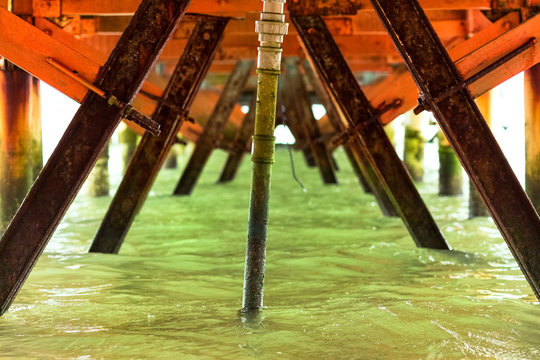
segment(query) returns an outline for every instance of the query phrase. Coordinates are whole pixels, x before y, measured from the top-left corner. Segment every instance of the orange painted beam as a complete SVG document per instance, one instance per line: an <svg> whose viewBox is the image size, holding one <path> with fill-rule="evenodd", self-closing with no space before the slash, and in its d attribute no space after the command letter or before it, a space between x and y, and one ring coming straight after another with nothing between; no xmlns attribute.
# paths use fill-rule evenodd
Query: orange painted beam
<svg viewBox="0 0 540 360"><path fill-rule="evenodd" d="M62 0L61 5L61 9L62 15L104 15L133 14L140 1L138 0ZM259 12L262 8L261 0L244 0L240 1L236 0L231 1L223 0L197 0L192 2L188 8L188 12L218 15L241 16L247 12ZM491 9L492 0L420 0L420 3L424 9L429 10L436 9L440 10L473 9L486 10ZM13 0L14 12L23 15L32 15L32 0ZM359 12L368 11L373 11L369 0L355 0L356 7ZM507 8L518 8L526 5L525 0L512 0L510 1L505 1L503 6ZM533 3L539 0L532 0Z"/></svg>
<svg viewBox="0 0 540 360"><path fill-rule="evenodd" d="M5 9L0 8L0 28L4 29L3 34L0 38L0 55L6 58L29 73L42 80L74 100L80 103L86 94L88 90L77 82L56 69L44 60L48 57L51 57L69 68L77 71L81 77L93 82L96 77L100 67L108 57L63 31L45 19L36 18L36 28ZM135 108L146 115L152 114L157 103L144 96L138 95L133 103ZM201 131L200 125L187 122L181 129L182 135L189 140L196 140ZM160 96L163 90L147 81L141 89L155 96ZM233 114L233 124L237 125L241 122L242 115L238 107ZM128 126L140 133L144 131L139 126L127 121Z"/></svg>
<svg viewBox="0 0 540 360"><path fill-rule="evenodd" d="M488 65L519 47L532 38L540 39L540 14L519 25L519 18L518 14L511 13L482 31L470 39L449 50L449 54L465 79L470 77ZM406 68L398 69L386 79L377 85L366 88L365 92L372 105L376 107L384 103L389 104L398 99L402 100L400 106L382 115L381 120L385 125L401 114L414 108L417 104L418 90ZM491 73L469 86L473 97L477 97L519 73L540 62L540 41L535 45Z"/></svg>

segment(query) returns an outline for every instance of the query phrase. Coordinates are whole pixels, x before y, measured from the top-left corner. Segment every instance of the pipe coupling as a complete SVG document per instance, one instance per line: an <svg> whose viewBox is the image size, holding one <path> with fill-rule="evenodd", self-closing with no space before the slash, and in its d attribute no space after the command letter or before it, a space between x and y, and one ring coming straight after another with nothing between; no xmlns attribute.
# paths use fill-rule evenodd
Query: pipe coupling
<svg viewBox="0 0 540 360"><path fill-rule="evenodd" d="M276 70L280 70L281 56L281 45L283 38L288 32L288 23L285 23L285 16L283 13L284 4L286 0L263 0L263 11L260 17L260 21L256 21L255 26L255 30L259 35L259 41L260 43L258 61L258 68Z"/></svg>

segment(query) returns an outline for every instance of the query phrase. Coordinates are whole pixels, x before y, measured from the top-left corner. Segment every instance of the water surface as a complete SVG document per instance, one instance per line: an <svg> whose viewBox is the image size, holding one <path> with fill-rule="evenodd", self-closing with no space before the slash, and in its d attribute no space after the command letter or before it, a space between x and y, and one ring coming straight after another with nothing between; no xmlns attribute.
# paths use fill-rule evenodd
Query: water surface
<svg viewBox="0 0 540 360"><path fill-rule="evenodd" d="M241 300L249 196L250 164L246 157L235 183L215 185L226 155L216 151L191 197L170 197L181 170L163 170L133 225L119 255L86 254L111 198L89 198L82 193L78 196L10 309L0 320L0 358L99 359L103 358L274 359L540 359L540 306L490 218L467 220L465 197L441 198L436 195L435 172L431 170L428 183L420 185L420 191L454 251L418 250L399 219L383 218L372 196L362 192L342 152L338 154L340 186L322 186L316 169L307 169L300 155L295 153L296 170L308 190L304 192L292 179L287 151L281 148L277 154L273 177L264 311L258 321L244 324L238 316Z"/></svg>

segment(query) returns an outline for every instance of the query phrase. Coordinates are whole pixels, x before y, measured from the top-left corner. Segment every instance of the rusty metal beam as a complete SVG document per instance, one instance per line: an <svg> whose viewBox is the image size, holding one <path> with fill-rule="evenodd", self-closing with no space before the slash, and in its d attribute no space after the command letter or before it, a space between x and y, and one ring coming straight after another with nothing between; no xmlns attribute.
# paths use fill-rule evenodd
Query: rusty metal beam
<svg viewBox="0 0 540 360"><path fill-rule="evenodd" d="M303 60L302 66L312 88L315 92L319 100L326 110L326 114L335 133L341 133L345 130L345 126L341 120L341 116L332 102L331 97L321 83L315 72L310 65L308 60ZM357 177L365 193L371 193L372 191L368 183L363 174L362 169L349 144L344 144L343 147L355 174Z"/></svg>
<svg viewBox="0 0 540 360"><path fill-rule="evenodd" d="M253 94L250 103L248 112L245 116L233 142L225 165L219 178L217 183L224 183L233 181L244 156L251 148L251 137L253 134L255 118L256 100L256 94Z"/></svg>
<svg viewBox="0 0 540 360"><path fill-rule="evenodd" d="M19 209L0 241L0 312L4 314L13 300L96 161L99 155L120 121L122 110L109 105L106 100L92 92L86 96L82 104L58 145ZM162 0L143 0L129 27L125 31L122 39L101 70L94 84L107 93L112 94L125 103L130 103L141 86L151 67L157 58L162 47L183 15L190 1Z"/></svg>
<svg viewBox="0 0 540 360"><path fill-rule="evenodd" d="M297 119L301 123L297 125L304 133L309 145L322 179L325 184L337 184L337 180L330 155L325 143L321 139L321 133L311 108L311 104L307 90L302 75L299 70L296 58L285 59L284 91L284 95L288 100L289 106L293 106L297 115Z"/></svg>
<svg viewBox="0 0 540 360"><path fill-rule="evenodd" d="M158 137L144 134L130 162L123 179L112 201L90 248L89 252L114 253L118 252L136 215L142 206L159 171L177 137L177 132L185 119L195 96L207 71L230 18L202 16L199 21L168 85L152 117L156 121L161 125L162 134Z"/></svg>
<svg viewBox="0 0 540 360"><path fill-rule="evenodd" d="M418 246L439 249L445 249L449 248L431 215L418 193L403 164L397 155L380 122L378 112L371 106L345 61L321 17L317 16L291 16L313 65L341 110L345 115L352 133L364 151L379 180L384 187L395 208Z"/></svg>
<svg viewBox="0 0 540 360"><path fill-rule="evenodd" d="M222 94L201 135L198 140L192 155L174 191L173 195L190 195L195 186L209 157L218 144L221 135L227 123L227 121L241 93L245 86L255 62L251 60L241 60L229 78L223 90Z"/></svg>
<svg viewBox="0 0 540 360"><path fill-rule="evenodd" d="M467 88L460 87L464 80L432 28L419 3L415 0L372 0L372 4L400 52L421 92L424 100L435 116L442 130L451 144L472 181L484 200L495 222L536 295L540 300L540 219L509 165ZM457 90L449 96L437 98L453 87Z"/></svg>

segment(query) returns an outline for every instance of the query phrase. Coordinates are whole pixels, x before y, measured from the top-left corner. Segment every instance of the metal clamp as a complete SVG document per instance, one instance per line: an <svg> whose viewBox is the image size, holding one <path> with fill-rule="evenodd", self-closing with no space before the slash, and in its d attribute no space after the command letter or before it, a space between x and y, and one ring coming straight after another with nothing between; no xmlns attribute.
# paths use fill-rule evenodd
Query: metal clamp
<svg viewBox="0 0 540 360"><path fill-rule="evenodd" d="M158 123L135 110L130 104L127 104L120 100L114 95L107 94L102 90L79 76L77 71L73 71L63 65L49 56L45 61L63 73L87 88L107 101L110 106L114 106L122 110L122 117L127 120L131 121L140 126L153 135L158 136L160 133L160 126Z"/></svg>
<svg viewBox="0 0 540 360"><path fill-rule="evenodd" d="M431 97L429 94L421 93L418 99L418 106L413 110L414 114L419 115L423 110L431 111L431 104L436 104L448 98L457 92L466 88L475 82L525 51L535 45L537 41L536 38L530 38L527 42L475 74L461 83L453 86L444 91L436 97Z"/></svg>

